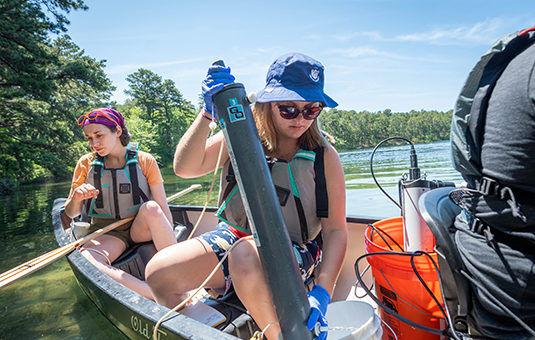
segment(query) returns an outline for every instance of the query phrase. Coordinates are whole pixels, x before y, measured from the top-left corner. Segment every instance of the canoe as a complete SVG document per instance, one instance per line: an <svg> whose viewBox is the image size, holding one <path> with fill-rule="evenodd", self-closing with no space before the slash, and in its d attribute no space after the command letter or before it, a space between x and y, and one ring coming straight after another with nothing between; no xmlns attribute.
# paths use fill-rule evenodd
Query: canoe
<svg viewBox="0 0 535 340"><path fill-rule="evenodd" d="M66 257L80 287L101 312L118 330L131 339L151 339L155 323L170 310L142 296L125 287L101 272L76 250ZM258 328L235 294L231 293L219 300L207 299L202 303L211 307L207 312L212 316L196 319L182 313L174 313L164 321L158 329L159 339L202 339L206 340L249 339ZM332 301L355 300L364 295L360 287L356 289L355 261L360 255L365 254L364 232L368 225L377 221L378 218L350 216L347 218L349 234L349 245L345 260L332 297ZM145 265L156 250L151 242L139 244L128 250L112 264L138 277L143 279ZM55 199L52 213L52 217L55 236L59 246L69 244L70 220L63 212L65 198ZM184 227L185 231L179 239L186 237L199 217L203 207L170 205L174 221ZM214 214L216 207L210 207L206 212L196 234L209 230L217 224L217 219ZM216 325L207 324L217 312L212 313L214 308L224 316L224 321ZM372 285L372 275L365 275L364 279L368 286ZM360 298L373 303L369 298ZM367 264L362 261L362 268Z"/></svg>

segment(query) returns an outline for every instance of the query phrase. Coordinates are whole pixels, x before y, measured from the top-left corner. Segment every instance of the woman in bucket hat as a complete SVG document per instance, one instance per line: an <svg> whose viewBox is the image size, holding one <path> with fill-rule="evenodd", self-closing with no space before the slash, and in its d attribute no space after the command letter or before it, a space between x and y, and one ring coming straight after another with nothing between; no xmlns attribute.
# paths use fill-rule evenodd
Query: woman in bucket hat
<svg viewBox="0 0 535 340"><path fill-rule="evenodd" d="M347 229L345 219L345 186L343 170L337 152L325 139L318 126L317 118L324 107L334 107L338 104L324 92L324 68L321 63L303 54L291 53L280 57L269 67L265 88L258 93L253 113L266 158L273 163L271 174L277 189L290 194L280 202L302 277L305 281L320 263L319 273L315 278L316 284L308 294L312 312L307 326L311 329L319 322L326 327L324 315L345 255L347 240ZM146 271L147 281L158 302L171 308L186 297L187 292L199 286L233 243L250 233L239 195L232 196L232 172L227 148L225 144L222 158L223 170L220 191L220 210L218 214L222 221L215 229L196 238L167 248L157 254L149 263ZM261 330L267 328L265 334L268 339L276 339L280 331L270 292L254 241L247 240L237 245L207 285L218 293L225 294L232 285ZM223 133L219 132L207 141L210 132L209 123L216 114L211 97L225 85L235 81L228 67L212 65L202 86L205 105L177 146L174 163L175 174L187 178L202 176L215 169L221 143L225 143ZM317 198L315 191L319 187L327 194ZM320 201L326 205L321 214L317 208ZM325 166L313 169L319 158ZM322 332L318 338L325 339L327 332ZM297 205L304 214L296 212ZM321 238L321 250L317 241Z"/></svg>
<svg viewBox="0 0 535 340"><path fill-rule="evenodd" d="M136 243L153 240L158 251L177 242L172 227L172 217L167 202L161 174L153 156L137 149L137 144L130 142L130 135L120 112L109 108L99 108L78 117L78 124L82 127L92 152L81 157L75 168L70 193L65 204L65 212L69 217L74 218L83 213L91 218L90 233L121 219L136 215L135 219L86 243L80 250L81 254L103 272L125 286L150 299L154 299L147 284L143 281L111 265L126 249Z"/></svg>

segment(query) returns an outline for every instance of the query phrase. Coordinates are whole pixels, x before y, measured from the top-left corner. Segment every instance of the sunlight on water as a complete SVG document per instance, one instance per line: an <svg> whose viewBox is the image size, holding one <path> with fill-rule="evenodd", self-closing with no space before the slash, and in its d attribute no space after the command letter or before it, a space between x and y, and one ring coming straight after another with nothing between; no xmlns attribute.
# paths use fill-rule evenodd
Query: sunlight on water
<svg viewBox="0 0 535 340"><path fill-rule="evenodd" d="M125 339L102 315L78 287L67 261L63 258L33 274L17 281L0 291L0 339ZM20 187L19 191L8 196L0 196L0 273L58 247L52 231L51 210L54 199L67 196L71 182L63 182ZM400 211L377 187L371 176L370 167L371 149L341 153L340 157L344 168L347 191L347 214L380 217L400 216ZM397 202L397 183L401 175L409 170L409 146L386 146L378 149L374 157L373 169L377 180ZM461 178L451 167L448 141L416 146L420 168L426 173L428 178L460 182ZM212 179L212 174L196 179L181 179L174 175L172 169L162 169L167 195L171 195L195 184L201 184L203 189L194 191L176 200L173 204L184 204L203 205ZM217 205L218 179L210 200L210 205Z"/></svg>
<svg viewBox="0 0 535 340"><path fill-rule="evenodd" d="M401 215L400 209L382 193L375 183L371 175L370 164L373 148L355 151L345 152L340 154L345 174L347 199L346 208L347 213L351 215L361 215L377 217L389 217ZM392 146L385 145L376 150L373 161L373 171L377 181L393 199L399 202L399 197L397 185L403 173L408 173L410 166L410 145ZM427 179L457 182L463 181L460 174L452 168L450 154L450 144L448 140L434 143L414 145L418 158L418 165L422 172L426 174Z"/></svg>

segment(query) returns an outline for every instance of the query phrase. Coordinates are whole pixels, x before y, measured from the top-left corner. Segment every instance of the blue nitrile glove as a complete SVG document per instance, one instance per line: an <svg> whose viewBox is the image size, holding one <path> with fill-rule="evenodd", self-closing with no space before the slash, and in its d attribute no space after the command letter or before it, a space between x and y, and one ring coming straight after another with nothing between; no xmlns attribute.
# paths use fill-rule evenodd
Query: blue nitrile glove
<svg viewBox="0 0 535 340"><path fill-rule="evenodd" d="M217 93L222 89L224 85L229 84L234 82L235 78L230 72L230 67L226 67L218 65L212 65L209 69L206 77L202 82L202 93L204 101L204 110L214 116L214 118L217 118L217 113L212 110L213 106L215 110L215 108L213 103L212 96Z"/></svg>
<svg viewBox="0 0 535 340"><path fill-rule="evenodd" d="M310 292L306 293L310 304L311 312L308 320L307 327L309 330L313 330L318 321L322 327L327 327L327 321L325 317L327 307L331 300L329 293L320 285L315 285ZM322 331L317 338L319 340L325 340L327 336L327 331Z"/></svg>

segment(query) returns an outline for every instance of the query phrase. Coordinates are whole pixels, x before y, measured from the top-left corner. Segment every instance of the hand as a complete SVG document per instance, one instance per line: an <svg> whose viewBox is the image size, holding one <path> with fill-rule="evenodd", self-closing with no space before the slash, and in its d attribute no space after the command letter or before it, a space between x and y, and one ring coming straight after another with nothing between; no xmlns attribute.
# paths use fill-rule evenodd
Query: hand
<svg viewBox="0 0 535 340"><path fill-rule="evenodd" d="M86 183L84 183L75 189L73 193L73 199L78 200L84 200L90 198L97 198L98 194L99 194L99 190L94 187L93 185Z"/></svg>
<svg viewBox="0 0 535 340"><path fill-rule="evenodd" d="M306 293L308 298L311 310L311 312L308 320L307 327L309 330L313 330L318 321L322 327L327 327L328 323L325 317L327 307L331 300L329 293L320 285L315 285L310 292ZM327 336L327 331L322 331L317 338L319 340L325 340Z"/></svg>
<svg viewBox="0 0 535 340"><path fill-rule="evenodd" d="M212 110L213 106L215 108L213 103L212 96L217 93L222 89L224 85L229 84L234 82L235 78L230 72L230 68L218 65L214 65L209 68L206 78L202 82L202 93L204 101L204 110L214 116L214 118L217 118L217 114L216 110Z"/></svg>

